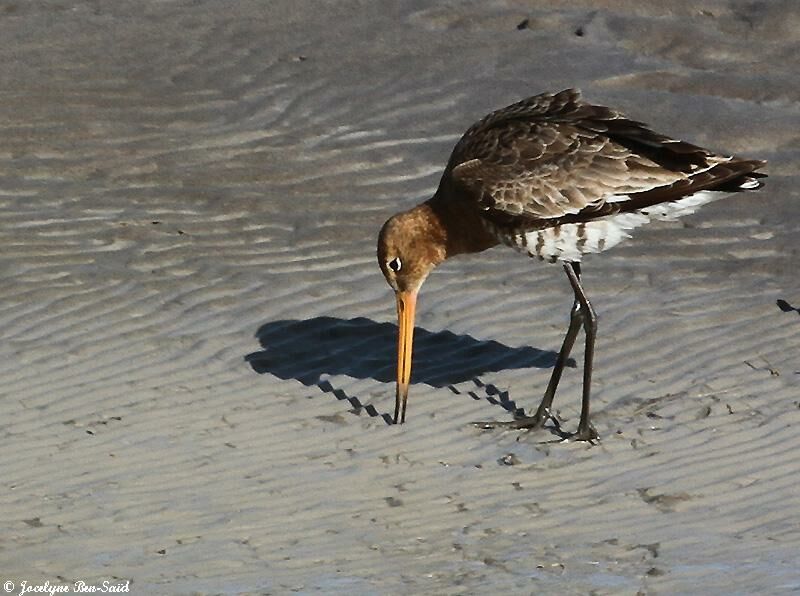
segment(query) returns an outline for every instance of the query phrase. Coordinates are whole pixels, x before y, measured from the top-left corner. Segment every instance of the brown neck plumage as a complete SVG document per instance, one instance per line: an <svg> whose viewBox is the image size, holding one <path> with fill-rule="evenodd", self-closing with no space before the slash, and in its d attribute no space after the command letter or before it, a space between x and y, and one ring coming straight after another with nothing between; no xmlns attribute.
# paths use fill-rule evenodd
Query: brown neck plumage
<svg viewBox="0 0 800 596"><path fill-rule="evenodd" d="M415 208L424 210L445 250L445 259L460 254L480 252L496 245L497 241L487 230L480 219L480 214L470 205L458 201L440 189L432 198Z"/></svg>

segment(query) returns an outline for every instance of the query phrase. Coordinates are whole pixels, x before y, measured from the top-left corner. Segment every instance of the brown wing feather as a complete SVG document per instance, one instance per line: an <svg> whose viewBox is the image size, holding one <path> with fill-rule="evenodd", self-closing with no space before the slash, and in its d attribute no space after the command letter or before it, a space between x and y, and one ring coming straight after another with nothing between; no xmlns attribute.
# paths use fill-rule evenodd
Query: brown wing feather
<svg viewBox="0 0 800 596"><path fill-rule="evenodd" d="M583 223L622 212L633 212L646 209L658 204L677 200L702 190L713 190L723 192L736 192L742 190L741 184L757 181L767 175L754 171L766 165L766 161L741 159L720 164L700 174L679 181L671 185L661 187L648 191L631 194L628 200L619 202L602 202L588 207L574 214L568 214L557 218L547 219L513 220L500 218L496 223L510 225L515 228L526 230L542 229L567 224ZM763 185L759 184L745 189L752 190Z"/></svg>
<svg viewBox="0 0 800 596"><path fill-rule="evenodd" d="M573 218L579 214L585 219L598 217L624 209L624 205L604 202L611 195L637 196L643 202L670 200L760 168L760 162L718 157L703 148L661 135L611 109L582 102L578 90L569 89L559 93L538 95L492 113L468 129L453 151L443 178L443 185L450 188L452 194L476 204L487 218L498 224L516 222ZM736 175L718 168L725 164L751 164L732 168Z"/></svg>

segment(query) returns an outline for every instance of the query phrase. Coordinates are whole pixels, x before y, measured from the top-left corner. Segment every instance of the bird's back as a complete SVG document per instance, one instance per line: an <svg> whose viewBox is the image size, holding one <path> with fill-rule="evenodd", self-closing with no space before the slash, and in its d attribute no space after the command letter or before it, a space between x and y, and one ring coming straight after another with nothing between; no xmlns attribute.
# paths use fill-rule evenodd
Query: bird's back
<svg viewBox="0 0 800 596"><path fill-rule="evenodd" d="M462 209L477 210L485 226L502 242L548 260L579 260L584 253L604 251L628 236L627 232L655 218L670 219L684 215L725 193L758 188L762 161L716 155L701 147L654 132L641 122L630 120L615 110L582 102L578 90L569 89L559 93L537 95L491 113L469 128L454 148L438 190L442 200L459 204Z"/></svg>

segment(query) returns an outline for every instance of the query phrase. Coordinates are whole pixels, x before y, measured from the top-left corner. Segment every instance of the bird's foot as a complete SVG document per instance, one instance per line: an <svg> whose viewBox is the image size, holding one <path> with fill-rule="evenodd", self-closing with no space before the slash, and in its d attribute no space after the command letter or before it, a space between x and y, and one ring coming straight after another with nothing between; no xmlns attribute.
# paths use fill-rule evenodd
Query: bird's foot
<svg viewBox="0 0 800 596"><path fill-rule="evenodd" d="M567 437L568 440L581 441L589 442L591 444L595 444L600 438L595 428L589 423L583 425L579 425L578 430Z"/></svg>
<svg viewBox="0 0 800 596"><path fill-rule="evenodd" d="M544 423L548 420L552 420L557 431L560 431L560 424L557 418L551 414L548 409L543 412L538 412L532 416L520 416L511 421L489 421L477 422L471 423L475 426L482 429L490 429L523 430L529 431L544 428Z"/></svg>

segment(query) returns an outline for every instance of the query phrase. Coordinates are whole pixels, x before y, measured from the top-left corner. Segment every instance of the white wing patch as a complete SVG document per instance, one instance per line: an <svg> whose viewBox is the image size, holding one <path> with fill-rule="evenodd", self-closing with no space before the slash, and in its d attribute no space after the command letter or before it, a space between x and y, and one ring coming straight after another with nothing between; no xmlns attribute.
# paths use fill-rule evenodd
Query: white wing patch
<svg viewBox="0 0 800 596"><path fill-rule="evenodd" d="M730 193L709 191L700 191L679 200L654 205L638 211L626 213L620 213L584 223L568 224L508 237L506 243L534 257L553 262L560 261L578 262L584 254L601 252L611 248L630 236L628 232L645 224L652 220L672 220L693 213L704 204L725 196ZM628 198L621 195L615 198L618 203Z"/></svg>
<svg viewBox="0 0 800 596"><path fill-rule="evenodd" d="M761 184L757 179L753 178L749 178L742 183L738 188L745 190L751 190L759 188Z"/></svg>

